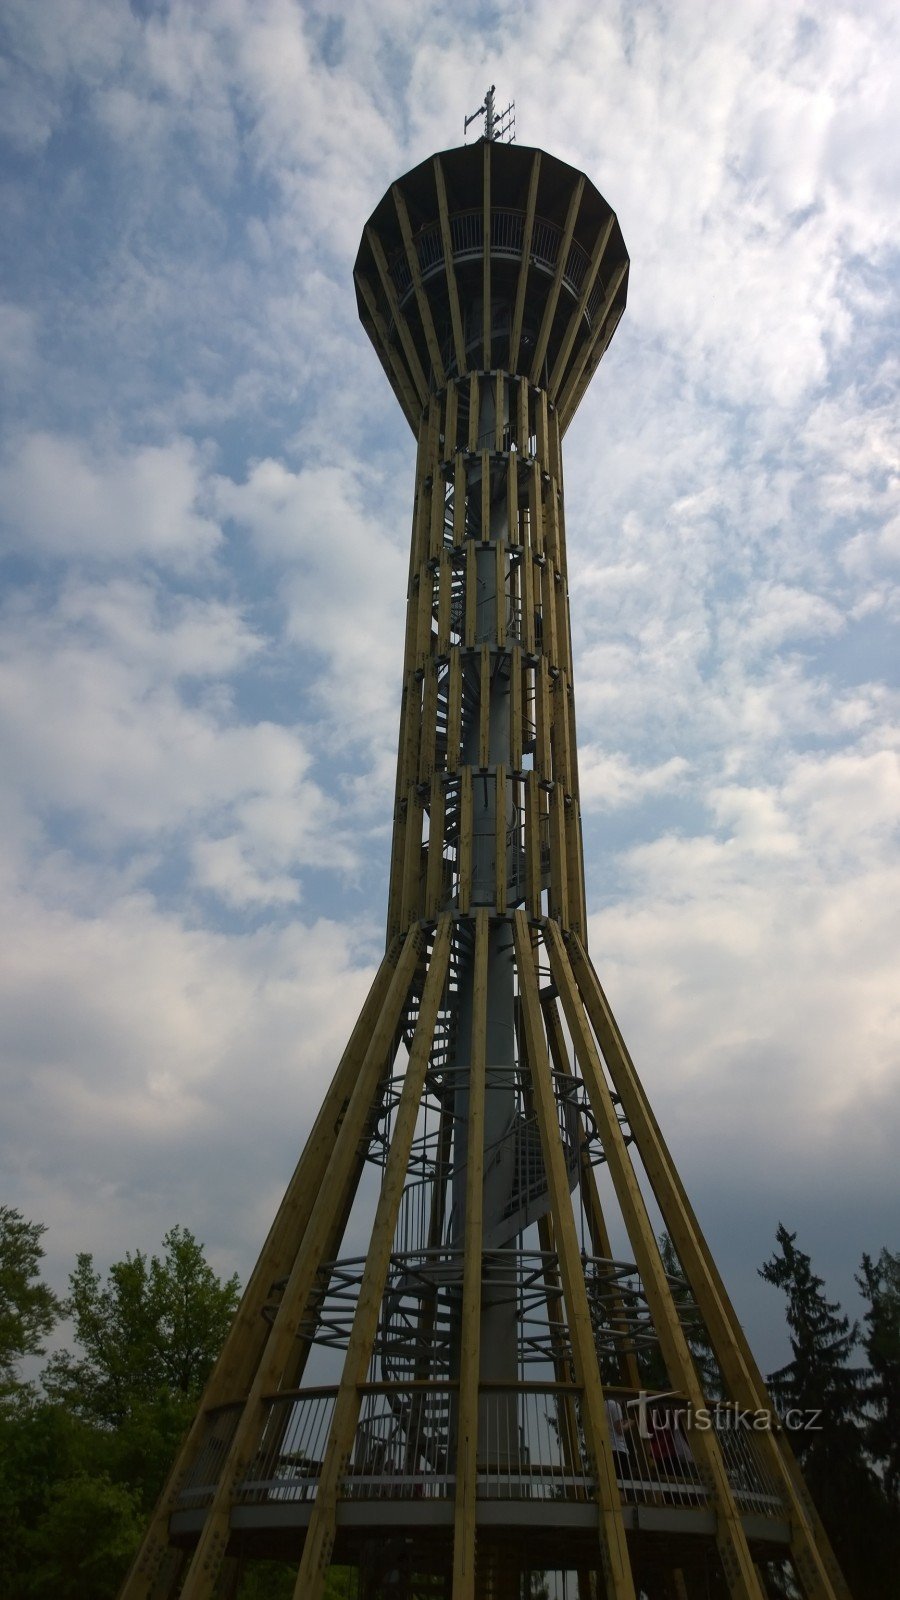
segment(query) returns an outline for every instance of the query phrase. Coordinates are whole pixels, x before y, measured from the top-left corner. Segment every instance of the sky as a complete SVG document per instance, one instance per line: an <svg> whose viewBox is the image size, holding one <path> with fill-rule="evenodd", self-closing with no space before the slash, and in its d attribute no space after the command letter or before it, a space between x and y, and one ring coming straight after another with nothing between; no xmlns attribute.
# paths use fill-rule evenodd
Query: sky
<svg viewBox="0 0 900 1600"><path fill-rule="evenodd" d="M632 261L627 313L566 437L566 502L592 955L739 1311L765 1366L787 1358L781 1296L756 1275L782 1220L848 1310L861 1254L900 1245L897 1197L900 908L898 302L900 219L900 15L889 1L531 0L309 4L280 0L5 0L0 17L2 439L0 443L0 900L2 904L0 1198L46 1225L47 1277L61 1290L80 1249L103 1267L130 1249L154 1250L175 1222L193 1229L219 1270L248 1275L382 950L415 442L357 320L351 270L363 224L395 177L462 136L489 83L516 106L517 138L584 169L617 212Z"/></svg>

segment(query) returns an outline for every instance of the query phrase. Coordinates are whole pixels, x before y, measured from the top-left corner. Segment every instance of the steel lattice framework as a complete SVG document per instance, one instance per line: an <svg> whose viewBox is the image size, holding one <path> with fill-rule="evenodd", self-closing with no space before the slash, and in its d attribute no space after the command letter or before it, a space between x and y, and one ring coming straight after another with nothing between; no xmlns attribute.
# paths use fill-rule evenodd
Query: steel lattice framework
<svg viewBox="0 0 900 1600"><path fill-rule="evenodd" d="M614 212L585 176L544 153L487 139L428 160L393 185L367 224L354 271L361 318L418 442L386 952L247 1288L233 1328L122 1595L128 1600L237 1594L244 1561L274 1555L296 1564L296 1596L317 1600L333 1560L352 1569L356 1595L521 1596L543 1570L551 1593L615 1597L765 1594L759 1564L787 1558L808 1600L848 1600L844 1584L588 954L560 440L624 310L629 261ZM644 1192L652 1193L680 1267L662 1257ZM761 1432L736 1411L773 1418Z"/></svg>

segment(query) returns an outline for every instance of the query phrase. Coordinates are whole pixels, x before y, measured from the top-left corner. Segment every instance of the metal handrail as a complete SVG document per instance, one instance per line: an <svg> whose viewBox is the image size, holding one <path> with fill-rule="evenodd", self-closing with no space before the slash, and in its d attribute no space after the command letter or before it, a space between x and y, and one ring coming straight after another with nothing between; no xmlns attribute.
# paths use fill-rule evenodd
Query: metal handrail
<svg viewBox="0 0 900 1600"><path fill-rule="evenodd" d="M526 214L522 209L492 208L490 214L490 254L516 260L522 257ZM453 262L481 257L484 244L484 212L480 208L453 213L449 218ZM552 273L556 270L565 230L546 219L534 217L529 256L530 262L545 273ZM432 222L422 227L413 239L421 278L425 281L444 267L444 244L440 222ZM590 257L580 244L571 241L561 281L575 297L580 294L590 265ZM405 247L401 246L389 257L388 268L401 309L413 292L412 271ZM603 298L605 287L598 275L584 312L589 326Z"/></svg>
<svg viewBox="0 0 900 1600"><path fill-rule="evenodd" d="M479 1394L478 1499L495 1501L591 1501L597 1490L584 1434L580 1385L564 1381L482 1384ZM342 1494L356 1500L447 1499L455 1486L455 1437L459 1385L455 1380L425 1380L394 1384L376 1381L360 1384L361 1412ZM608 1420L624 1422L624 1446L614 1453L614 1464L623 1504L706 1509L711 1494L691 1448L685 1401L679 1396L645 1394L640 1407L636 1390L607 1389ZM267 1418L257 1453L236 1493L236 1503L246 1505L299 1503L315 1498L339 1387L334 1385L286 1391L266 1398ZM784 1504L757 1437L728 1410L709 1409L736 1504L742 1512L781 1517ZM241 1409L239 1401L210 1415L210 1431L178 1498L180 1509L199 1508L210 1503L221 1462Z"/></svg>

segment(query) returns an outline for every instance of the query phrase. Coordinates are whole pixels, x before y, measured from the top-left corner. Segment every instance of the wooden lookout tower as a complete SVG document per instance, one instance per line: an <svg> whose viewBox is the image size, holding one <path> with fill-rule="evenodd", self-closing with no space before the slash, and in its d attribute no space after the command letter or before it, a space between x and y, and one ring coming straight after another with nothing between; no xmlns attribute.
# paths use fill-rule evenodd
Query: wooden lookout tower
<svg viewBox="0 0 900 1600"><path fill-rule="evenodd" d="M262 1558L292 1564L298 1600L323 1596L613 1600L762 1600L767 1564L788 1562L807 1600L849 1598L588 952L566 555L562 438L625 309L629 260L615 213L587 177L549 154L499 140L489 94L484 138L429 158L391 186L365 226L354 272L360 317L418 443L385 955L336 1069L195 1420L123 1591L123 1600L239 1596L246 1565ZM670 1243L662 1252L645 1197L652 1194Z"/></svg>

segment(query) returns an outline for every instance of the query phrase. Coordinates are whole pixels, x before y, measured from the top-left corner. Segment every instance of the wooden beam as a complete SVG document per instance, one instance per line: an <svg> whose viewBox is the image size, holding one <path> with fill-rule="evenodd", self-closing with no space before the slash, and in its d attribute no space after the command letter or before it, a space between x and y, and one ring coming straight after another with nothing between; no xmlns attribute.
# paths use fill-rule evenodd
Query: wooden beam
<svg viewBox="0 0 900 1600"><path fill-rule="evenodd" d="M418 395L389 335L388 328L379 310L373 288L362 274L357 273L355 279L367 308L377 336L377 347L383 354L382 361L388 363L397 385L402 408L414 432L417 432L419 418L423 402Z"/></svg>
<svg viewBox="0 0 900 1600"><path fill-rule="evenodd" d="M481 646L480 655L479 736L479 766L485 770L490 765L490 730L491 682L492 661L490 647L486 643Z"/></svg>
<svg viewBox="0 0 900 1600"><path fill-rule="evenodd" d="M495 904L498 915L505 915L507 902L507 859L506 836L507 832L506 815L506 766L500 762L496 768L495 778L496 784L495 837Z"/></svg>
<svg viewBox="0 0 900 1600"><path fill-rule="evenodd" d="M430 921L436 918L442 906L444 873L443 841L445 817L445 797L444 784L440 773L435 773L432 779L429 818L428 860L426 874L425 918Z"/></svg>
<svg viewBox="0 0 900 1600"><path fill-rule="evenodd" d="M458 910L464 915L468 914L471 900L473 845L473 813L472 768L467 765L461 768L460 779L460 830L458 854Z"/></svg>
<svg viewBox="0 0 900 1600"><path fill-rule="evenodd" d="M461 1313L459 1393L454 1526L452 1600L475 1600L476 1508L483 1216L486 1031L489 921L486 909L475 911L475 940L466 1155L463 1283Z"/></svg>
<svg viewBox="0 0 900 1600"><path fill-rule="evenodd" d="M485 140L483 147L483 363L485 371L490 371L492 364L492 344L491 333L492 325L491 286L491 153L494 143L490 140Z"/></svg>
<svg viewBox="0 0 900 1600"><path fill-rule="evenodd" d="M449 670L448 701L447 755L446 761L448 773L452 774L458 771L461 749L462 695L462 681L461 658L459 648L455 646L451 649Z"/></svg>
<svg viewBox="0 0 900 1600"><path fill-rule="evenodd" d="M429 299L422 280L420 265L409 219L405 198L399 185L395 183L391 188L417 304L435 381L435 388L443 390L447 382L435 329Z"/></svg>
<svg viewBox="0 0 900 1600"><path fill-rule="evenodd" d="M554 275L549 294L545 305L531 369L531 382L536 385L540 381L557 304L570 249L585 182L584 175L579 174L571 195Z"/></svg>
<svg viewBox="0 0 900 1600"><path fill-rule="evenodd" d="M462 376L467 369L465 342L454 264L452 238L448 212L446 189L440 157L434 156L434 168L437 200L443 247L452 328L458 376Z"/></svg>
<svg viewBox="0 0 900 1600"><path fill-rule="evenodd" d="M575 408L572 402L578 391L585 371L590 368L591 361L599 347L605 347L612 335L607 326L607 321L613 301L628 270L629 263L627 259L613 270L604 298L596 314L596 331L591 339L587 340L566 378L561 392L555 397L560 413L560 427L563 432Z"/></svg>
<svg viewBox="0 0 900 1600"><path fill-rule="evenodd" d="M612 1244L602 1208L595 1172L588 1151L587 1133L580 1111L578 1117L580 1192L587 1220L594 1255L610 1262L613 1258ZM574 1078L556 1000L542 997L542 1008L554 1070L562 1077ZM626 1350L619 1356L620 1374L623 1384L636 1390L642 1386L634 1349ZM621 1338L626 1341L628 1337L628 1323L621 1297L615 1291L611 1297L614 1312L618 1313L618 1325Z"/></svg>
<svg viewBox="0 0 900 1600"><path fill-rule="evenodd" d="M615 219L612 212L597 237L578 302L572 314L549 379L549 391L555 396L570 355L599 272L602 257L608 243Z"/></svg>
<svg viewBox="0 0 900 1600"><path fill-rule="evenodd" d="M428 403L429 386L417 352L407 320L400 309L398 299L379 237L370 225L365 231L365 236L373 255L385 297L387 301L406 356L412 381L421 405Z"/></svg>
<svg viewBox="0 0 900 1600"><path fill-rule="evenodd" d="M540 172L541 152L535 151L532 162L523 230L522 249L516 295L510 335L509 362L509 372L517 372L526 292L529 270L538 184ZM520 440L520 449L525 448Z"/></svg>

